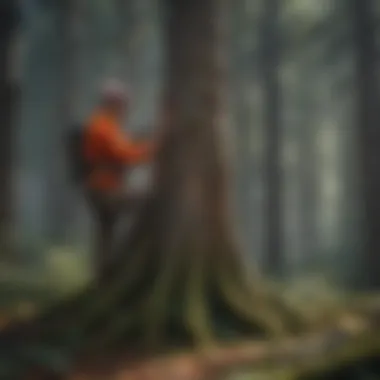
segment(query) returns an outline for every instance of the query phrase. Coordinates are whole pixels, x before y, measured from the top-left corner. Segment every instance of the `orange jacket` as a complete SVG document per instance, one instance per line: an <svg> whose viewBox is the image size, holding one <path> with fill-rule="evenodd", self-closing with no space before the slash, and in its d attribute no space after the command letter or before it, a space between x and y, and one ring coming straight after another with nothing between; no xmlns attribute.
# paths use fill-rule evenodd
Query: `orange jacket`
<svg viewBox="0 0 380 380"><path fill-rule="evenodd" d="M84 142L84 154L89 163L94 165L94 169L87 181L87 185L92 189L102 190L106 191L115 189L121 186L123 181L123 171L110 168L100 167L111 162L121 168L132 164L136 164L149 160L152 152L152 144L148 143L137 143L132 141L122 130L118 122L112 115L108 114L104 111L98 111L90 119L86 127ZM95 165L99 165L98 169Z"/></svg>

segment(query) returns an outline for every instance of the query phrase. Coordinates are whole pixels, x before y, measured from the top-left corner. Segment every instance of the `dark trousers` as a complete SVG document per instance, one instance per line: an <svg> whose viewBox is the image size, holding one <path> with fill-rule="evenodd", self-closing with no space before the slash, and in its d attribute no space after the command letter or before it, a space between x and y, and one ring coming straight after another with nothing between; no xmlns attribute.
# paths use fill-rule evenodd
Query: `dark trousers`
<svg viewBox="0 0 380 380"><path fill-rule="evenodd" d="M87 193L87 197L94 216L96 225L94 241L95 248L94 267L96 278L101 278L107 271L115 256L115 250L114 241L116 228L120 220L132 212L137 210L144 199L143 195L135 193L127 192L120 190L109 192L90 190Z"/></svg>

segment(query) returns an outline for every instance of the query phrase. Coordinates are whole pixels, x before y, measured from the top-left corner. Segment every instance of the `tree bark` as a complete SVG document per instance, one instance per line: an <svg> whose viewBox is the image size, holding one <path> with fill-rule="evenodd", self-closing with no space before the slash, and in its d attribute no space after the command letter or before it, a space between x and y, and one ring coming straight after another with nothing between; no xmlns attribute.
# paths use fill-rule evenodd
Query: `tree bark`
<svg viewBox="0 0 380 380"><path fill-rule="evenodd" d="M15 84L11 83L10 66L10 59L11 53L13 32L18 23L19 19L18 6L16 2L6 1L2 1L0 7L0 110L1 120L0 137L0 240L0 255L8 254L11 247L11 241L12 207L13 203L12 194L13 187L12 186L13 179L12 170L14 139L13 110L16 92Z"/></svg>
<svg viewBox="0 0 380 380"><path fill-rule="evenodd" d="M377 77L378 65L375 35L374 3L370 0L350 0L351 17L353 24L353 34L356 51L356 64L357 124L363 184L364 210L364 233L365 233L363 282L366 286L379 289L380 285L380 199L380 169L379 162L380 158L379 147L380 142L379 115L379 93Z"/></svg>
<svg viewBox="0 0 380 380"><path fill-rule="evenodd" d="M265 163L266 187L266 230L264 266L265 272L272 275L282 275L284 268L283 246L282 215L282 193L281 166L281 99L278 70L280 61L279 51L279 20L280 4L278 0L267 0L263 1L264 11L262 18L261 63L262 82L264 94L264 102L265 106L264 115L264 124L266 131Z"/></svg>

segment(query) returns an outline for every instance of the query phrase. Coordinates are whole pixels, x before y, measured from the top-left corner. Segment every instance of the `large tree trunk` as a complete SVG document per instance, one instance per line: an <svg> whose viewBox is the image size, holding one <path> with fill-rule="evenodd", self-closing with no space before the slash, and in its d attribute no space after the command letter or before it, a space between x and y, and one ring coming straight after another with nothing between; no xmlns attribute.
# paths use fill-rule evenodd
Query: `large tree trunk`
<svg viewBox="0 0 380 380"><path fill-rule="evenodd" d="M13 203L12 196L12 183L13 179L12 172L12 161L14 142L13 109L16 92L14 84L11 83L10 62L14 29L17 25L19 16L17 4L15 1L2 1L0 7L0 107L1 124L0 133L0 229L0 256L9 252L10 247L12 207Z"/></svg>
<svg viewBox="0 0 380 380"><path fill-rule="evenodd" d="M266 130L265 173L266 177L266 234L265 245L264 270L271 275L279 275L283 272L284 268L282 229L282 204L281 199L282 195L281 166L281 133L280 129L281 119L281 100L279 80L278 76L279 58L279 19L280 5L279 0L265 0L263 3L264 9L262 29L262 48L261 67L264 95L264 102L265 106L264 115L264 126Z"/></svg>
<svg viewBox="0 0 380 380"><path fill-rule="evenodd" d="M363 182L365 237L364 256L363 281L368 286L378 288L380 284L380 187L379 147L380 143L379 114L379 99L377 73L378 69L378 62L375 35L374 3L370 0L350 0L352 18L354 29L354 41L356 50L357 125L361 158Z"/></svg>

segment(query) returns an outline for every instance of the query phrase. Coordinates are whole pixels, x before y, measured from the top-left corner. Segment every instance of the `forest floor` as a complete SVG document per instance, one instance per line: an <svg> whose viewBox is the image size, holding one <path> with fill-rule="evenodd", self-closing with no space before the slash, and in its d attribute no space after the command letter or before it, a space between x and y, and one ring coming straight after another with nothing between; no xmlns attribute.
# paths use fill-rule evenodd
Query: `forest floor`
<svg viewBox="0 0 380 380"><path fill-rule="evenodd" d="M239 342L235 345L210 347L199 352L176 352L160 357L149 358L142 360L131 359L130 355L123 354L119 357L79 363L74 373L68 380L220 380L297 380L329 369L351 360L370 355L380 355L380 295L371 296L355 295L345 292L327 281L323 276L312 275L280 285L283 298L305 316L313 327L309 335L296 338L290 338L279 341L255 341ZM62 294L79 289L85 280L62 273L63 266L59 265L61 272L59 276L51 272L48 279L43 280L37 275L5 271L8 275L3 275L0 267L0 280L2 284L0 292L0 328L17 319L30 318L46 303ZM60 282L54 285L51 281L58 278ZM71 265L67 265L67 270L70 274Z"/></svg>
<svg viewBox="0 0 380 380"><path fill-rule="evenodd" d="M275 343L262 341L241 342L237 345L228 347L216 347L197 353L185 353L159 358L150 359L139 362L132 362L128 359L119 358L95 367L93 363L77 370L70 380L196 380L242 380L267 379L292 380L334 368L352 357L356 360L376 350L380 350L380 337L371 340L369 330L365 333L366 327L352 322L347 325L322 333L296 339L290 339ZM366 341L366 348L362 345Z"/></svg>
<svg viewBox="0 0 380 380"><path fill-rule="evenodd" d="M333 325L327 326L323 329L319 326L315 331L306 336L285 339L280 341L254 341L240 342L234 345L210 347L198 352L192 352L174 353L170 355L137 361L126 357L114 358L94 366L93 362L87 365L83 363L68 380L213 380L284 380L307 379L312 376L325 373L335 369L352 361L376 355L380 358L380 297L375 297L361 304L357 303L355 308L342 314ZM380 374L375 377L368 377L372 379L378 379Z"/></svg>

